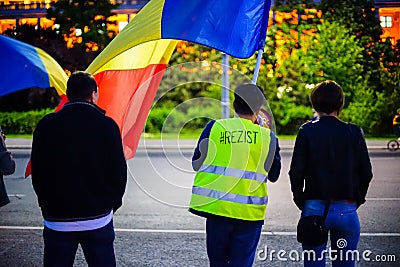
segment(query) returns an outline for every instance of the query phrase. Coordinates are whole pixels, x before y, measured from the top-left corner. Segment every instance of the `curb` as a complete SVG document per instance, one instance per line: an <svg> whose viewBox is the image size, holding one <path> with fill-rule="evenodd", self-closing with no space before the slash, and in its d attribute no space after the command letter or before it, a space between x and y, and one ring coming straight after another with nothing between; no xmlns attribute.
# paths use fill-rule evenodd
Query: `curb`
<svg viewBox="0 0 400 267"><path fill-rule="evenodd" d="M165 146L155 145L149 145L145 146L138 146L137 150L175 150L179 149L180 150L194 150L194 146L184 146L186 145L179 146L163 145ZM30 150L32 146L28 145L7 145L7 149L16 150ZM379 150L384 151L389 150L385 147L379 146L368 146L368 150ZM293 146L280 146L281 151L282 150L293 150Z"/></svg>
<svg viewBox="0 0 400 267"><path fill-rule="evenodd" d="M164 150L168 151L175 150L189 150L193 151L197 143L197 140L181 139L183 140L156 140L140 139L137 149L142 151L149 150ZM8 149L17 150L30 150L32 146L32 140L27 138L11 138L6 140L6 145ZM381 141L371 140L367 142L367 146L369 151L385 151L390 152L387 148L387 141ZM279 140L280 149L283 151L292 151L294 147L294 140Z"/></svg>

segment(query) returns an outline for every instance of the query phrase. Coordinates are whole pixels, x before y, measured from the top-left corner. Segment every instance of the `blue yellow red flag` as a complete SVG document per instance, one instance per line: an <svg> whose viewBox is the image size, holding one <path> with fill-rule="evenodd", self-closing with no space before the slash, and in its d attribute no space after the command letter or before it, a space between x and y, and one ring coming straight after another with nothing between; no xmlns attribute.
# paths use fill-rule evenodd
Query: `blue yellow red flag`
<svg viewBox="0 0 400 267"><path fill-rule="evenodd" d="M65 95L66 83L68 78L66 74L59 64L49 55L41 49L6 36L0 35L0 73L2 73L2 78L0 81L0 96L1 96L21 90L29 88L41 88L45 89L50 87L54 87L60 96Z"/></svg>
<svg viewBox="0 0 400 267"><path fill-rule="evenodd" d="M153 101L155 94L178 40L185 40L213 48L238 58L247 58L253 55L265 39L268 22L268 18L271 0L263 0L151 0L95 59L86 70L93 74L99 86L99 106L105 109L108 115L116 121L120 128L126 157L130 158L134 156L145 122Z"/></svg>

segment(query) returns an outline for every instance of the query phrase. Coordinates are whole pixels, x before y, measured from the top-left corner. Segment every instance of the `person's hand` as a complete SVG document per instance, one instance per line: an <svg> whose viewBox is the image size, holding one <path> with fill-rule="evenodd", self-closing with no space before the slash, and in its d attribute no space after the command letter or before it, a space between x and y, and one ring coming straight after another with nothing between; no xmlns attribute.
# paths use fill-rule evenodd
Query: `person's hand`
<svg viewBox="0 0 400 267"><path fill-rule="evenodd" d="M1 137L5 142L6 138L6 134L5 136L4 132L1 131L0 134Z"/></svg>

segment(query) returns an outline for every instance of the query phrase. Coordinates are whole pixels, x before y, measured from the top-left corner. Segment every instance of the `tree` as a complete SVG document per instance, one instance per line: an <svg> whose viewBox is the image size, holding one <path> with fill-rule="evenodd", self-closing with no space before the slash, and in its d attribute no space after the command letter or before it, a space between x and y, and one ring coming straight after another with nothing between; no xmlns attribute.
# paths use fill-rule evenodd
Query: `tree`
<svg viewBox="0 0 400 267"><path fill-rule="evenodd" d="M363 52L363 56L358 62L363 66L365 75L369 77L369 84L374 87L375 90L382 90L380 83L380 70L381 58L386 45L381 43L381 39L382 29L374 6L374 2L369 0L322 0L318 7L323 13L323 19L331 21L335 21L347 28L352 35L356 36L356 40L360 42L360 46L364 48Z"/></svg>
<svg viewBox="0 0 400 267"><path fill-rule="evenodd" d="M400 91L399 75L400 71L399 63L400 61L400 41L394 47L389 39L384 41L381 39L382 29L374 5L374 1L362 0L322 0L319 7L323 12L324 19L338 22L345 26L356 38L363 50L363 56L359 62L364 67L363 75L368 81L368 87L364 92L360 91L356 92L354 103L350 103L348 111L343 112L347 115L358 113L363 114L352 118L353 122L363 125L365 132L380 136L392 133L391 124L391 119L397 108Z"/></svg>
<svg viewBox="0 0 400 267"><path fill-rule="evenodd" d="M113 9L117 8L118 4L112 4L107 0L88 1L82 0L60 0L53 4L53 7L47 10L47 19L53 19L56 26L56 30L66 38L72 38L74 45L79 45L80 42L86 46L87 50L97 51L98 49L102 50L116 35L115 31L108 30L108 26L116 23L107 19L113 15L112 10Z"/></svg>
<svg viewBox="0 0 400 267"><path fill-rule="evenodd" d="M283 45L275 48L275 52L280 55L279 63L273 71L272 75L263 73L259 79L259 84L266 89L269 101L275 117L277 128L280 133L293 134L296 129L304 122L311 117L311 106L309 100L309 95L312 89L317 83L328 79L337 81L344 89L346 96L346 103L356 102L355 95L360 96L363 91L367 89L367 80L363 76L363 68L358 62L362 56L363 48L360 47L355 36L351 35L348 30L338 23L326 21L316 27L316 31L313 35L303 36L301 48L293 49L289 46Z"/></svg>
<svg viewBox="0 0 400 267"><path fill-rule="evenodd" d="M356 36L352 35L344 26L336 22L327 21L317 26L318 30L316 34L310 37L303 46L304 50L300 50L308 69L308 82L315 84L324 80L334 80L343 87L346 95L346 101L349 103L353 101L353 96L356 91L365 89L367 86L367 81L364 76L363 66L359 63L362 59L363 55L363 48L359 46Z"/></svg>

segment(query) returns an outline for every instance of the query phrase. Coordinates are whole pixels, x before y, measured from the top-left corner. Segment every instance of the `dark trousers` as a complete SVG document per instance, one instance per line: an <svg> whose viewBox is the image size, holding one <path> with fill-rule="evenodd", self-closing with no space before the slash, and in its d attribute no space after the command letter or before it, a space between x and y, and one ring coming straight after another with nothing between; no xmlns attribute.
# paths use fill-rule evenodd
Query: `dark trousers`
<svg viewBox="0 0 400 267"><path fill-rule="evenodd" d="M400 125L396 125L394 126L393 127L395 134L396 132L397 137L400 137Z"/></svg>
<svg viewBox="0 0 400 267"><path fill-rule="evenodd" d="M0 172L0 207L1 207L9 203L10 201L8 197L6 189L3 178L3 176Z"/></svg>
<svg viewBox="0 0 400 267"><path fill-rule="evenodd" d="M44 267L51 267L56 266L59 267L72 267L79 244L81 245L86 260L89 267L111 267L116 266L114 250L113 244L115 237L113 222L112 220L109 224L104 227L98 229L85 231L65 232L55 231L45 227L43 231L44 243Z"/></svg>
<svg viewBox="0 0 400 267"><path fill-rule="evenodd" d="M258 242L261 234L262 223L255 223L251 222L247 223L230 223L225 220L211 217L206 220L207 246L207 252L210 263L210 267L223 267L227 266L231 267L235 266L240 267L250 267L253 263Z"/></svg>

